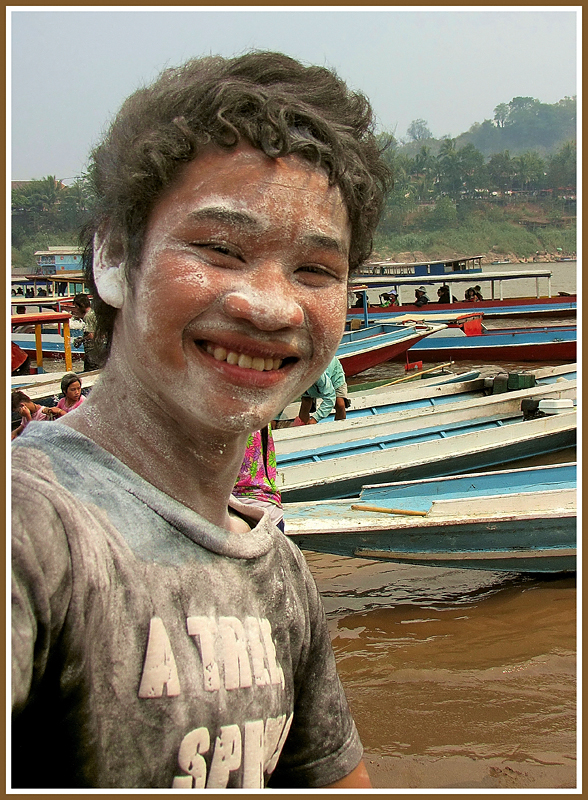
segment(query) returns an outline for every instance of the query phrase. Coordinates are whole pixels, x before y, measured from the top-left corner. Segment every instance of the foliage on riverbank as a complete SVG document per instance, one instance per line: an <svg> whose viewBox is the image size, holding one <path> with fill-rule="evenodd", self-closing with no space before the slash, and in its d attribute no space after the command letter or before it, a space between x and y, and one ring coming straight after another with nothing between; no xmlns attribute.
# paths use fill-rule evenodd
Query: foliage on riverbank
<svg viewBox="0 0 588 800"><path fill-rule="evenodd" d="M504 204L474 201L454 203L448 198L442 198L437 203L419 206L407 213L401 223L385 214L375 239L375 256L379 258L393 258L398 261L411 260L411 254L418 253L420 258L439 258L470 255L486 255L488 261L503 259L527 261L540 254L540 260L576 254L576 219L563 202L508 203Z"/></svg>

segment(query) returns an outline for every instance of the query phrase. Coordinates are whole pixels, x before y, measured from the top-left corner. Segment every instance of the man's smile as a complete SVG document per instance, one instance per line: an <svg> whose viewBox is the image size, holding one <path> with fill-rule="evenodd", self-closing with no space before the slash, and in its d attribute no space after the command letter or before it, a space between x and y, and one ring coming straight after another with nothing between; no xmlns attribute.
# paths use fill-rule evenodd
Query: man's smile
<svg viewBox="0 0 588 800"><path fill-rule="evenodd" d="M257 356L251 356L245 353L240 353L233 350L228 350L221 346L208 342L206 345L206 351L218 361L225 361L229 364L238 366L247 369L253 369L259 371L269 371L279 369L282 364L282 359L278 358L264 358Z"/></svg>

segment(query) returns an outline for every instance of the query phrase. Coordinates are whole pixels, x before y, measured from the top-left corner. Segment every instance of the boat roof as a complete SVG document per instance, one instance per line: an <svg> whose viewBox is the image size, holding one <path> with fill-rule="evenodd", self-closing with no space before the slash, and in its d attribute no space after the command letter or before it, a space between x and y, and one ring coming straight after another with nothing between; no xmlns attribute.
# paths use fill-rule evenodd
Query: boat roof
<svg viewBox="0 0 588 800"><path fill-rule="evenodd" d="M429 285L458 282L474 284L502 280L511 280L527 278L551 278L552 270L540 269L527 270L486 272L466 273L452 273L433 275L413 275L407 276L390 274L374 276L363 274L353 275L350 287L353 291L359 291L364 285L368 288L374 288L404 285Z"/></svg>

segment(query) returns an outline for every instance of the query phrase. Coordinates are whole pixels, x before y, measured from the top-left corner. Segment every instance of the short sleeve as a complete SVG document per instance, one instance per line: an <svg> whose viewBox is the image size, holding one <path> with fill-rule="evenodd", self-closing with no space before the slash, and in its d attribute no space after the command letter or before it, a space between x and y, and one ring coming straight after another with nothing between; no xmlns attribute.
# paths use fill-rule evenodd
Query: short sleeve
<svg viewBox="0 0 588 800"><path fill-rule="evenodd" d="M51 502L42 494L33 491L27 476L20 477L16 472L13 476L12 509L12 594L11 598L12 630L12 705L14 712L21 710L43 676L51 647L61 631L70 596L71 586L71 565L68 546L62 524Z"/></svg>
<svg viewBox="0 0 588 800"><path fill-rule="evenodd" d="M307 572L307 591L309 604L310 644L305 658L296 671L296 691L293 721L276 769L269 783L270 788L322 787L341 779L350 773L359 763L364 752L338 674L322 602L313 578L300 553L301 568Z"/></svg>

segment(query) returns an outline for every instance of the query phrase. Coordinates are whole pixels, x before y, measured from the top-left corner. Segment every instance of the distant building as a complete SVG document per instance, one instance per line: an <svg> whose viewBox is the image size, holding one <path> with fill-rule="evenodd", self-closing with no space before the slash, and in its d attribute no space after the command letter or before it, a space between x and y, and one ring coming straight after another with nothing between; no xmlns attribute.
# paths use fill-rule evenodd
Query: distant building
<svg viewBox="0 0 588 800"><path fill-rule="evenodd" d="M37 251L34 253L37 263L37 274L53 274L64 272L80 271L82 267L82 248L74 245L66 246L49 246L49 250Z"/></svg>

